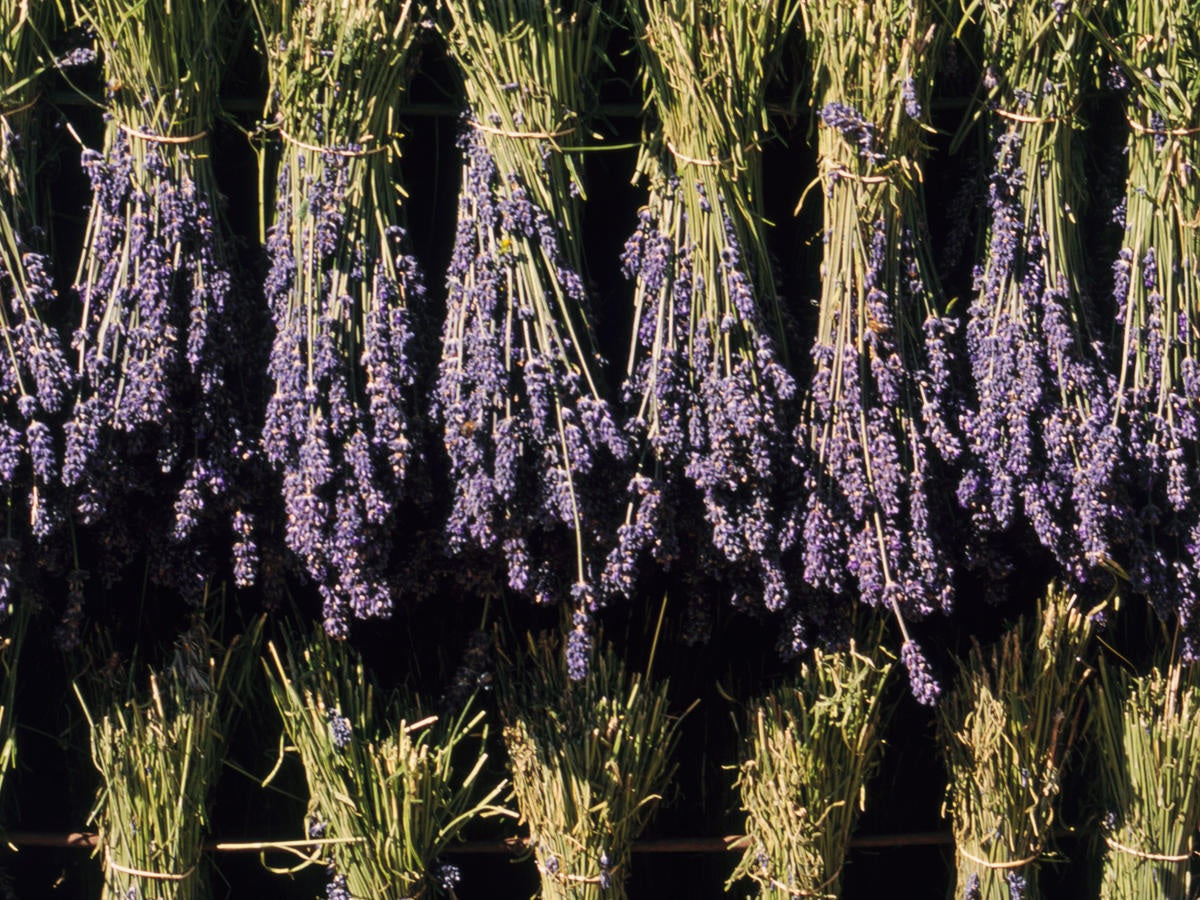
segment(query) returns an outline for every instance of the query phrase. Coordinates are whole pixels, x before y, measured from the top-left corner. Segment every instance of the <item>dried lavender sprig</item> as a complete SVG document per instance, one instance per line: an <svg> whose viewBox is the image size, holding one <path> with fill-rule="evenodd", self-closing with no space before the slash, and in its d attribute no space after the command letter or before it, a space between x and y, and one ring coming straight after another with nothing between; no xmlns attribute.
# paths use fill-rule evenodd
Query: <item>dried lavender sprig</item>
<svg viewBox="0 0 1200 900"><path fill-rule="evenodd" d="M1112 415L1113 386L1088 324L1087 266L1078 219L1086 196L1078 156L1080 86L1087 59L1089 1L1072 5L1042 1L1021 4L982 0L965 9L982 31L986 117L994 150L988 197L990 209L985 258L975 269L975 295L970 307L967 340L973 386L970 410L962 417L971 455L958 494L981 531L1003 530L1024 519L1072 577L1081 578L1108 556L1116 516L1114 474L1118 437Z"/></svg>
<svg viewBox="0 0 1200 900"><path fill-rule="evenodd" d="M1120 446L1137 504L1128 519L1129 573L1134 588L1148 597L1160 617L1186 625L1182 649L1189 659L1200 655L1200 514L1193 487L1200 476L1200 346L1194 322L1200 314L1200 236L1195 217L1200 205L1200 184L1193 169L1200 149L1196 100L1200 86L1200 3L1184 0L1167 3L1131 0L1109 7L1104 32L1109 51L1120 61L1129 131L1126 141L1127 174L1122 199L1124 237L1112 267L1114 300L1122 339L1114 419L1121 432Z"/></svg>
<svg viewBox="0 0 1200 900"><path fill-rule="evenodd" d="M586 616L599 605L591 571L609 492L600 474L607 462L625 457L627 444L614 421L601 383L602 363L595 345L583 273L580 215L583 185L579 162L560 145L579 142L608 21L600 0L580 0L566 8L525 0L451 0L443 5L447 38L462 71L470 111L463 137L464 166L456 241L448 276L448 305L435 403L450 460L453 504L446 532L451 551L472 547L503 550L510 587L550 603L566 597L556 581L566 579L576 609ZM572 562L560 568L555 552L569 543Z"/></svg>
<svg viewBox="0 0 1200 900"><path fill-rule="evenodd" d="M46 256L37 168L39 146L37 124L38 76L46 67L44 37L55 14L52 4L4 0L0 5L0 332L5 337L0 362L0 487L20 515L8 515L7 533L12 536L13 519L29 518L34 535L44 539L63 517L51 498L61 462L61 445L52 428L72 385L72 374L59 334L44 320L56 301L51 262Z"/></svg>
<svg viewBox="0 0 1200 900"><path fill-rule="evenodd" d="M981 900L1003 900L1037 896L1037 873L1041 855L1053 847L1052 825L1057 815L1063 766L1074 742L1088 669L1086 655L1100 607L1084 613L1071 593L1051 584L1035 615L1023 617L994 645L986 650L977 644L959 664L959 681L938 707L939 732L948 774L946 809L953 826L957 856L957 897L973 896Z"/></svg>
<svg viewBox="0 0 1200 900"><path fill-rule="evenodd" d="M1163 652L1149 673L1136 675L1100 658L1099 679L1091 692L1092 730L1099 743L1099 799L1107 813L1102 824L1105 852L1100 896L1106 900L1125 900L1153 896L1169 900L1184 900L1191 895L1189 869L1200 821L1200 667Z"/></svg>
<svg viewBox="0 0 1200 900"><path fill-rule="evenodd" d="M85 525L121 516L121 504L136 491L174 499L173 521L165 530L177 544L195 536L200 525L219 516L237 533L234 516L250 517L231 489L252 452L237 373L251 355L252 345L239 331L249 316L235 287L208 135L215 124L220 80L228 47L229 10L224 0L149 0L78 0L75 17L95 31L109 89L103 152L84 150L82 160L94 191L75 285L82 307L72 343L77 355L77 386L66 431L62 481L75 492L75 513ZM254 574L238 565L239 580L246 584ZM245 544L240 532L232 542Z"/></svg>
<svg viewBox="0 0 1200 900"><path fill-rule="evenodd" d="M932 2L855 3L851 9L836 0L804 4L805 24L813 45L813 104L819 111L818 142L824 202L824 251L818 332L812 349L813 373L797 438L806 481L802 512L805 580L814 588L839 593L855 586L864 603L892 611L904 636L903 656L917 699L932 704L940 692L905 624L935 611L950 611L954 562L938 535L941 509L951 504L939 487L941 468L959 456L956 399L952 386L955 321L946 315L928 245L921 173L927 154L922 131L929 126L909 113L928 108L939 41L938 8Z"/></svg>
<svg viewBox="0 0 1200 900"><path fill-rule="evenodd" d="M255 2L271 83L269 117L282 140L275 191L274 215L266 236L271 268L264 287L276 327L268 370L273 383L262 441L268 458L282 474L287 542L323 595L325 625L331 634L345 635L350 619L389 616L400 590L388 569L396 502L413 495L421 453L416 326L426 288L402 227L397 110L405 95L425 14L424 5L406 0L319 0L315 2Z"/></svg>
<svg viewBox="0 0 1200 900"><path fill-rule="evenodd" d="M649 183L650 196L624 252L625 272L634 282L634 328L623 391L642 458L628 489L629 506L603 573L607 591L631 593L642 558L651 554L668 566L677 547L672 531L686 492L699 495L708 527L700 540L725 567L754 574L753 602L775 612L786 608L790 596L780 558L795 540L785 521L784 497L791 470L787 450L794 382L786 370L780 306L767 247L763 207L761 145L767 91L801 4L787 0L694 3L689 0L628 0L624 7L637 32L647 103L657 120L639 159L638 171ZM728 53L712 54L709 46L728 42Z"/></svg>

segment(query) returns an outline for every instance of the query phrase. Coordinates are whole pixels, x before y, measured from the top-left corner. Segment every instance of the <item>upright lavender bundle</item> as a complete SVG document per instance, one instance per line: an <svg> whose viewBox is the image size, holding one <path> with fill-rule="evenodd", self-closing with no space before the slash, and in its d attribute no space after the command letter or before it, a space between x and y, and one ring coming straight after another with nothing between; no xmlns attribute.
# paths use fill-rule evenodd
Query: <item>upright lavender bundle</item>
<svg viewBox="0 0 1200 900"><path fill-rule="evenodd" d="M1121 427L1121 446L1137 503L1130 522L1130 575L1134 588L1148 596L1162 619L1176 619L1183 628L1183 652L1190 659L1200 654L1200 511L1194 489L1200 476L1200 336L1195 329L1200 311L1200 183L1193 168L1200 148L1197 100L1200 95L1200 2L1132 0L1116 6L1109 46L1120 60L1128 88L1126 96L1128 174L1120 214L1125 234L1113 270L1113 292L1123 337L1115 415Z"/></svg>
<svg viewBox="0 0 1200 900"><path fill-rule="evenodd" d="M1076 734L1089 668L1085 659L1102 605L1085 612L1071 593L1051 584L1033 616L1024 616L989 649L975 643L966 659L959 662L959 681L938 708L939 737L949 778L944 809L952 821L957 859L956 897L965 900L1029 900L1039 897L1037 872L1042 854L1052 847L1063 774Z"/></svg>
<svg viewBox="0 0 1200 900"><path fill-rule="evenodd" d="M639 161L639 172L649 182L650 196L622 256L626 274L635 281L634 328L623 391L642 456L628 490L628 508L603 575L608 591L630 592L642 557L648 553L668 565L677 551L676 519L689 489L701 499L706 523L700 549L727 567L754 578L753 594L768 611L786 608L790 596L779 559L793 537L784 526L782 496L788 477L789 404L795 384L784 367L780 307L767 250L763 206L761 149L768 87L801 4L792 0L626 0L626 10L637 32L647 103L656 123ZM711 52L728 39L728 52Z"/></svg>
<svg viewBox="0 0 1200 900"><path fill-rule="evenodd" d="M424 283L402 227L397 108L405 97L425 9L410 0L334 0L263 2L254 2L267 54L274 128L282 140L273 221L266 240L272 266L265 287L276 330L268 369L275 387L268 403L263 442L268 458L282 474L288 542L323 595L325 625L331 634L344 635L350 619L390 615L398 588L389 579L387 568L397 502L411 494L419 455L414 318L424 297Z"/></svg>
<svg viewBox="0 0 1200 900"><path fill-rule="evenodd" d="M85 149L82 160L94 191L75 288L83 307L71 342L76 354L77 389L67 425L62 479L76 494L76 514L84 525L106 520L102 532L117 530L131 514L122 504L139 492L156 502L165 494L175 501L171 535L177 543L193 536L201 523L222 515L234 535L234 571L239 584L252 582L256 566L252 518L232 489L250 449L239 393L251 344L239 332L247 312L238 306L212 162L210 137L225 60L230 12L226 0L78 0L76 17L96 33L109 92L103 153ZM179 587L197 588L203 580L181 578Z"/></svg>
<svg viewBox="0 0 1200 900"><path fill-rule="evenodd" d="M0 4L0 328L4 336L4 352L0 357L0 488L12 510L5 523L5 540L11 544L0 567L0 605L8 607L15 551L14 526L28 516L34 535L45 538L61 518L61 511L46 501L58 476L62 453L51 426L72 383L72 373L57 333L44 319L56 295L39 219L41 209L37 177L36 105L39 97L38 74L46 67L41 40L55 12L51 4L3 0Z"/></svg>
<svg viewBox="0 0 1200 900"><path fill-rule="evenodd" d="M588 642L589 616L598 603L591 563L601 536L605 459L623 458L628 451L601 389L601 362L594 341L584 281L580 218L583 184L578 160L561 146L581 141L590 85L601 56L608 19L599 0L581 0L561 6L528 0L449 0L444 5L448 42L463 74L470 111L461 145L465 156L456 241L448 279L448 305L435 401L449 458L454 502L447 527L450 549L503 549L510 588L531 593L542 603L562 598L561 568L568 570L576 619L571 648L580 652ZM557 557L567 545L573 561L560 568Z"/></svg>
<svg viewBox="0 0 1200 900"><path fill-rule="evenodd" d="M861 652L852 639L848 647L825 651L818 649L786 681L748 708L736 782L746 820L747 846L726 887L739 877L751 878L759 888L759 897L777 900L793 897L839 897L850 839L865 801L867 784L879 766L884 747L883 733L892 708L883 698L895 660L881 648L882 630L876 628Z"/></svg>
<svg viewBox="0 0 1200 900"><path fill-rule="evenodd" d="M938 35L933 2L856 2L850 9L841 0L821 0L803 5L805 22L813 47L813 105L819 108L818 140L825 226L819 325L812 352L813 370L798 435L800 457L806 468L803 523L805 581L814 588L839 593L856 586L864 602L893 612L904 636L903 656L917 700L932 704L940 691L904 622L951 608L952 558L938 536L939 510L946 500L938 489L940 467L960 454L951 381L954 321L944 314L929 253L920 171L927 153L922 141Z"/></svg>
<svg viewBox="0 0 1200 900"><path fill-rule="evenodd" d="M1091 730L1099 744L1098 798L1105 812L1102 828L1105 847L1100 896L1104 900L1133 900L1150 896L1171 900L1184 900L1194 895L1190 866L1200 822L1200 665L1184 663L1173 646L1170 652L1157 654L1153 668L1144 673L1133 673L1100 657L1099 678L1091 690Z"/></svg>
<svg viewBox="0 0 1200 900"><path fill-rule="evenodd" d="M1071 5L1045 0L1030 3L984 0L967 10L982 30L986 117L995 153L987 190L990 209L985 259L976 269L975 295L970 306L967 341L973 385L971 408L963 420L971 457L959 487L959 497L982 532L1009 529L1024 518L1067 571L1079 579L1108 555L1115 509L1112 464L1118 454L1118 432L1111 417L1113 389L1088 327L1084 248L1077 215L1085 198L1078 156L1080 82L1085 70L1090 1Z"/></svg>

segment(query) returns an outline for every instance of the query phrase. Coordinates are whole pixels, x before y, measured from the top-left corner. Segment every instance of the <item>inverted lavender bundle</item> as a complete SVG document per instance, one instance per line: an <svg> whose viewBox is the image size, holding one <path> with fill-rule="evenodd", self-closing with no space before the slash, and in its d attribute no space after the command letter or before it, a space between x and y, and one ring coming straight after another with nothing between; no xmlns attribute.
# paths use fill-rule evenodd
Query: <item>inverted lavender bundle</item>
<svg viewBox="0 0 1200 900"><path fill-rule="evenodd" d="M587 620L597 603L590 563L599 536L603 462L626 455L626 447L600 388L601 361L595 347L583 279L580 216L583 183L575 156L563 152L559 142L579 142L588 86L600 57L606 18L598 1L584 0L560 8L531 0L450 0L444 6L451 50L462 68L471 115L461 144L465 157L456 242L448 278L448 303L436 400L451 466L453 506L446 530L451 550L503 548L510 587L551 603L560 599L555 550L570 543L576 621L572 649L587 643Z"/></svg>
<svg viewBox="0 0 1200 900"><path fill-rule="evenodd" d="M807 475L803 517L805 580L814 588L840 593L855 585L865 603L890 609L905 636L903 655L917 699L932 704L939 692L904 622L951 606L951 560L937 534L939 507L946 501L937 488L939 467L958 456L961 447L952 427L954 399L950 387L953 321L942 314L935 273L929 257L920 169L926 155L921 136L936 55L933 4L924 2L856 3L849 12L841 0L822 0L804 5L805 23L814 47L814 103L819 109L818 143L824 199L825 243L818 333L812 352L814 370L797 439Z"/></svg>
<svg viewBox="0 0 1200 900"><path fill-rule="evenodd" d="M234 534L234 569L239 584L252 582L256 564L251 515L235 503L231 488L248 451L234 379L249 344L236 331L246 313L237 307L212 164L209 140L224 62L229 11L224 0L81 0L75 15L96 33L110 94L103 154L85 149L82 162L92 184L93 196L76 283L83 310L71 343L77 354L78 388L66 434L62 480L77 493L78 519L88 525L109 514L107 529L121 517L116 509L136 491L175 497L172 536L178 542L193 535L206 514L222 513Z"/></svg>
<svg viewBox="0 0 1200 900"><path fill-rule="evenodd" d="M62 514L47 503L47 493L57 477L61 455L49 423L60 410L72 376L58 335L42 318L56 298L50 262L43 251L38 215L41 211L37 189L36 105L39 95L37 76L44 67L41 38L53 15L53 6L5 0L0 3L0 124L0 328L4 335L4 352L0 357L0 489L12 505L5 533L11 539L14 520L28 516L35 536L46 537ZM0 572L0 605L6 605L12 559L6 559Z"/></svg>
<svg viewBox="0 0 1200 900"><path fill-rule="evenodd" d="M1200 90L1200 4L1192 0L1131 0L1117 7L1111 46L1120 59L1129 84L1126 109L1130 129L1126 143L1128 172L1122 207L1124 236L1113 270L1113 287L1123 339L1116 412L1121 429L1121 445L1138 503L1131 522L1129 571L1134 588L1148 596L1163 619L1177 619L1183 628L1184 652L1190 658L1200 653L1200 520L1194 488L1200 478L1200 341L1195 327L1200 311L1200 237L1196 217L1200 208L1200 183L1193 168L1200 146L1200 126L1196 105Z"/></svg>
<svg viewBox="0 0 1200 900"><path fill-rule="evenodd" d="M971 455L958 495L982 532L1008 529L1024 515L1041 541L1074 577L1081 578L1108 554L1114 514L1113 467L1118 441L1111 410L1112 389L1090 337L1086 317L1085 255L1076 215L1085 196L1077 159L1078 105L1090 4L985 0L970 9L982 29L988 121L995 146L989 189L990 218L985 261L976 268L976 294L970 307L967 341L974 386L973 407L963 420Z"/></svg>
<svg viewBox="0 0 1200 900"><path fill-rule="evenodd" d="M424 296L424 283L403 231L398 175L397 106L405 97L424 9L404 0L255 2L268 60L274 124L282 140L273 223L266 242L272 265L265 287L276 329L268 371L274 382L262 441L269 459L282 474L288 542L323 595L325 627L333 634L344 635L350 619L390 615L396 590L386 571L396 503L410 494L418 457L414 314Z"/></svg>
<svg viewBox="0 0 1200 900"><path fill-rule="evenodd" d="M643 453L630 486L628 509L603 575L608 591L631 592L642 556L649 553L668 565L676 551L675 522L686 485L699 494L709 530L699 539L725 567L754 575L754 592L767 610L783 610L790 598L779 558L792 540L783 524L780 498L788 478L788 406L795 384L783 366L780 310L767 249L763 212L761 147L767 88L800 5L792 0L709 0L627 0L626 8L637 32L648 106L658 123L638 165L650 186L650 198L624 254L625 273L635 282L634 330L623 391ZM710 50L735 35L727 54Z"/></svg>

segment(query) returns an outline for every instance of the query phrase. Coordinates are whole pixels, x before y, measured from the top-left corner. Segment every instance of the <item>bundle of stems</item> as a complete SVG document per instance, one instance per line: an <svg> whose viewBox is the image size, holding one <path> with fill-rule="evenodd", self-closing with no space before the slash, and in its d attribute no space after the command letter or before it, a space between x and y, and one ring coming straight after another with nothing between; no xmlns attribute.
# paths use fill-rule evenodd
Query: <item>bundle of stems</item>
<svg viewBox="0 0 1200 900"><path fill-rule="evenodd" d="M396 502L413 494L420 455L417 335L425 284L403 228L398 109L406 96L426 9L414 0L256 0L253 5L261 31L270 81L268 117L282 143L275 185L274 215L266 239L271 265L265 288L276 329L268 369L275 386L267 407L263 441L267 457L282 474L288 544L323 595L326 628L344 637L350 619L389 615L398 591L387 571Z"/></svg>
<svg viewBox="0 0 1200 900"><path fill-rule="evenodd" d="M1097 738L1100 773L1099 791L1106 814L1103 825L1107 853L1104 858L1101 897L1109 900L1157 897L1167 900L1187 900L1195 895L1189 868L1200 823L1200 665L1183 662L1176 654L1163 654L1150 672L1136 676L1122 667L1115 670L1101 657L1098 680L1091 693L1092 729Z"/></svg>
<svg viewBox="0 0 1200 900"><path fill-rule="evenodd" d="M842 872L851 836L865 797L866 785L877 768L884 748L882 736L891 707L882 698L895 662L880 651L877 637L874 658L861 652L852 639L848 649L814 650L791 680L750 708L736 784L746 819L747 849L728 883L746 876L756 881L762 897L840 897Z"/></svg>
<svg viewBox="0 0 1200 900"><path fill-rule="evenodd" d="M1075 596L1051 584L1033 616L1024 616L987 651L975 643L966 660L960 661L958 682L938 706L940 739L949 776L945 807L952 821L957 855L957 896L979 900L1015 900L1038 896L1037 881L1039 859L1051 846L1063 768L1076 736L1085 682L1091 671L1083 659L1090 642L1097 607L1087 614L1078 608Z"/></svg>
<svg viewBox="0 0 1200 900"><path fill-rule="evenodd" d="M596 653L583 680L572 680L555 639L529 637L526 648L501 662L497 680L513 786L522 820L526 823L541 882L541 897L580 900L603 897L625 898L633 842L648 823L676 768L673 759L680 719L669 714L666 682L654 684L637 673L630 673L610 645Z"/></svg>
<svg viewBox="0 0 1200 900"><path fill-rule="evenodd" d="M1109 52L1121 65L1129 132L1125 143L1128 171L1123 198L1114 220L1125 229L1113 270L1113 291L1122 342L1114 419L1121 425L1123 458L1134 480L1134 497L1146 499L1131 510L1129 575L1135 588L1148 596L1162 619L1196 623L1200 565L1194 549L1200 539L1200 516L1193 498L1200 458L1200 340L1193 324L1200 311L1200 184L1193 171L1200 149L1200 118L1196 115L1200 93L1200 2L1129 0L1108 6L1108 18L1100 22ZM1200 654L1195 625L1183 635L1185 657Z"/></svg>
<svg viewBox="0 0 1200 900"><path fill-rule="evenodd" d="M454 869L440 864L438 857L476 817L510 813L496 804L507 783L487 784L485 774L487 730L484 711L473 707L473 697L460 707L432 716L421 698L398 689L383 698L359 656L351 647L319 630L306 642L285 631L282 652L269 642L269 659L263 660L272 694L291 748L304 765L309 791L306 831L332 873L331 897L338 889L356 898L413 897L453 893Z"/></svg>
<svg viewBox="0 0 1200 900"><path fill-rule="evenodd" d="M914 695L923 703L935 702L938 689L905 623L935 611L949 611L952 601L952 560L938 534L939 510L950 501L938 488L940 467L960 455L956 401L952 380L955 320L947 315L931 259L922 185L928 106L943 29L937 0L844 3L819 0L802 5L812 61L813 104L818 110L819 183L824 197L824 245L818 330L812 351L813 373L797 435L805 471L803 520L805 581L814 588L842 593L851 575L865 604L890 610L900 625Z"/></svg>
<svg viewBox="0 0 1200 900"><path fill-rule="evenodd" d="M626 275L634 280L634 323L623 391L641 458L627 489L628 506L603 574L607 591L631 593L642 557L649 553L668 566L679 551L676 523L690 484L701 501L708 527L700 537L699 555L749 580L766 610L784 610L790 597L780 558L795 539L784 520L790 474L789 443L794 382L787 370L783 326L763 215L762 144L766 131L766 90L773 79L802 3L796 0L625 0L624 9L636 32L647 109L653 121L639 156L638 177L647 180L650 196L622 256Z"/></svg>
<svg viewBox="0 0 1200 900"><path fill-rule="evenodd" d="M241 396L254 368L254 343L240 333L253 314L238 303L210 147L233 15L227 0L76 0L77 22L95 32L108 91L103 153L86 148L81 156L93 193L75 285L81 306L71 344L76 352L77 391L66 431L62 480L73 489L78 522L106 522L97 532L107 549L143 541L128 538L127 523L145 517L131 513L126 504L135 493L174 497L171 524L152 530L171 538L155 551L176 564L158 568L192 601L202 582L184 541L200 534L200 526L229 528L238 584L252 583L256 565L252 515L233 488L252 449Z"/></svg>
<svg viewBox="0 0 1200 900"><path fill-rule="evenodd" d="M23 0L0 1L0 329L4 336L4 352L0 359L0 484L17 519L28 516L35 536L46 537L62 518L62 511L50 502L62 452L50 427L72 382L72 372L57 331L44 318L54 307L56 292L42 224L43 207L38 176L38 128L39 75L47 68L45 37L55 13L52 3L30 3ZM11 512L7 537L13 537Z"/></svg>
<svg viewBox="0 0 1200 900"><path fill-rule="evenodd" d="M188 900L210 896L202 843L209 820L209 798L222 766L225 741L250 684L263 624L261 617L227 647L217 647L200 615L177 642L170 667L149 674L148 691L135 684L136 674L131 667L127 682L119 684L74 685L90 727L92 758L102 781L91 819L98 831L97 849L104 857L104 898L155 898L159 900Z"/></svg>
<svg viewBox="0 0 1200 900"><path fill-rule="evenodd" d="M981 31L984 105L978 112L986 120L993 152L988 191L988 227L983 260L978 266L966 333L972 388L964 424L970 456L959 486L959 498L981 533L1000 532L1025 520L1072 577L1082 578L1109 555L1116 510L1115 467L1120 439L1113 418L1114 387L1089 319L1086 256L1080 222L1087 195L1079 150L1081 81L1088 72L1092 0L1077 3L971 0L963 15Z"/></svg>
<svg viewBox="0 0 1200 900"><path fill-rule="evenodd" d="M448 45L462 72L469 111L460 143L465 157L455 246L447 278L448 296L436 404L449 457L454 502L446 531L452 552L468 548L503 550L509 587L552 603L565 597L564 577L580 619L575 642L586 640L589 614L599 604L590 567L612 493L603 469L628 451L606 401L583 275L581 203L584 198L581 160L572 150L586 139L591 90L610 25L602 0L547 4L536 0L448 0L442 6ZM570 560L557 559L568 545Z"/></svg>

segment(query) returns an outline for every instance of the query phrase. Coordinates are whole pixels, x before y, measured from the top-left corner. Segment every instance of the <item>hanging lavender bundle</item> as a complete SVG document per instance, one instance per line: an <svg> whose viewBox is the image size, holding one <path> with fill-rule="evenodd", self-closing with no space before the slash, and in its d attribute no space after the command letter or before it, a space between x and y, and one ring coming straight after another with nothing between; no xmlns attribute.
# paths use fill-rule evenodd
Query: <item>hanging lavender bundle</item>
<svg viewBox="0 0 1200 900"><path fill-rule="evenodd" d="M509 587L552 603L562 596L560 568L570 570L575 613L574 648L586 645L589 615L598 606L590 563L601 535L605 462L625 457L626 447L601 390L601 361L595 346L583 277L580 214L583 186L578 161L561 146L583 140L583 112L590 101L588 87L601 57L607 20L599 0L580 0L562 7L526 0L450 0L444 6L450 47L463 72L470 112L461 145L465 156L457 235L448 280L448 302L436 399L450 463L454 502L446 532L451 550L501 548L506 561ZM556 555L566 545L574 562L560 567Z"/></svg>
<svg viewBox="0 0 1200 900"><path fill-rule="evenodd" d="M397 502L409 495L420 454L415 409L414 315L424 296L424 284L401 225L397 107L405 97L424 8L407 0L255 2L268 62L273 125L282 140L276 187L275 215L266 242L272 266L265 287L276 330L268 369L275 387L268 403L263 441L267 456L282 475L289 545L323 595L325 625L331 634L344 635L351 619L390 615L397 589L386 573Z"/></svg>
<svg viewBox="0 0 1200 900"><path fill-rule="evenodd" d="M55 13L52 4L0 1L0 275L0 328L4 335L4 351L0 358L0 489L9 505L0 564L0 606L7 608L17 546L15 529L26 516L36 537L44 539L61 519L61 512L50 501L62 457L51 426L62 407L73 378L57 332L43 318L56 300L50 262L44 251L44 234L38 223L41 203L38 195L36 109L39 96L38 74L45 68L42 39Z"/></svg>
<svg viewBox="0 0 1200 900"><path fill-rule="evenodd" d="M1077 216L1085 196L1077 155L1079 88L1086 61L1088 1L1071 6L1058 2L1011 3L1006 0L987 0L971 7L982 32L986 113L994 149L988 196L990 211L985 260L975 270L976 293L970 307L967 341L973 384L972 408L963 419L971 456L959 488L959 498L983 533L1016 526L1022 514L1039 538L1073 577L1080 578L1108 555L1114 509L1113 462L1117 456L1118 435L1112 419L1112 388L1089 332L1086 312L1085 257Z"/></svg>
<svg viewBox="0 0 1200 900"><path fill-rule="evenodd" d="M1189 659L1200 655L1200 525L1193 487L1200 478L1200 337L1196 330L1200 309L1200 183L1193 168L1200 146L1197 98L1200 94L1200 2L1132 0L1118 7L1111 46L1120 59L1129 88L1126 98L1128 176L1119 215L1123 215L1124 237L1113 270L1113 292L1123 339L1116 410L1121 427L1121 443L1137 500L1131 523L1129 572L1134 588L1149 597L1162 619L1177 619L1183 628L1183 652Z"/></svg>
<svg viewBox="0 0 1200 900"><path fill-rule="evenodd" d="M169 531L177 547L220 513L234 533L234 572L239 585L253 581L256 564L252 516L232 490L250 450L238 396L252 344L237 332L247 313L237 304L210 150L230 12L224 0L80 0L75 16L97 34L109 96L103 153L85 149L82 161L94 191L75 288L83 307L71 344L77 355L78 386L66 432L62 480L75 491L78 520L86 525L105 520L101 535L122 530L127 519L145 514L126 505L134 495L174 498L174 515ZM179 589L193 591L204 582L178 574Z"/></svg>
<svg viewBox="0 0 1200 900"><path fill-rule="evenodd" d="M954 321L942 313L936 278L928 251L920 169L927 154L921 140L937 48L933 4L924 2L855 3L850 10L839 0L821 0L802 7L813 48L814 105L819 108L818 142L824 201L825 232L819 324L812 352L813 373L798 434L806 482L803 516L805 581L813 587L839 594L855 585L865 603L892 611L905 638L902 654L917 700L932 704L940 691L904 622L951 607L951 559L937 532L942 497L937 487L942 466L961 452L953 425L954 401L950 386Z"/></svg>
<svg viewBox="0 0 1200 900"><path fill-rule="evenodd" d="M642 456L629 488L626 515L603 576L608 591L631 592L642 556L649 554L668 565L677 552L680 505L693 491L701 500L706 524L699 549L741 579L752 576L753 593L769 611L785 609L789 596L780 560L793 537L783 525L781 496L788 481L787 433L794 382L784 367L780 306L766 245L760 141L764 132L766 92L801 4L793 0L694 2L687 0L628 0L625 7L637 33L648 107L656 119L655 129L642 151L638 172L649 182L650 196L624 252L625 273L635 282L634 329L623 391ZM729 40L727 52L711 52Z"/></svg>

